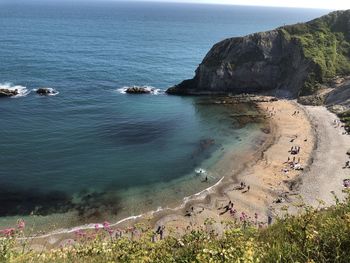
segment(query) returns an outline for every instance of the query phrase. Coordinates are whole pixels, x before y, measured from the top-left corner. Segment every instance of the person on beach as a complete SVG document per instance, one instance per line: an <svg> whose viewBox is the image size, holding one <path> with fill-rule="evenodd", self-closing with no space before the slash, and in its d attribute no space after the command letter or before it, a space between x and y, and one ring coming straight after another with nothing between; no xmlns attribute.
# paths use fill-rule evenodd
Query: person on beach
<svg viewBox="0 0 350 263"><path fill-rule="evenodd" d="M288 155L288 158L286 162L283 163L289 163L290 161L290 157Z"/></svg>
<svg viewBox="0 0 350 263"><path fill-rule="evenodd" d="M223 206L225 207L221 208L225 210L219 213L221 214L218 215L222 215L228 212L229 210L230 212L233 208L233 202L232 204L231 199L228 204L229 205Z"/></svg>
<svg viewBox="0 0 350 263"><path fill-rule="evenodd" d="M272 223L272 218L269 214L268 216L268 225L271 225Z"/></svg>

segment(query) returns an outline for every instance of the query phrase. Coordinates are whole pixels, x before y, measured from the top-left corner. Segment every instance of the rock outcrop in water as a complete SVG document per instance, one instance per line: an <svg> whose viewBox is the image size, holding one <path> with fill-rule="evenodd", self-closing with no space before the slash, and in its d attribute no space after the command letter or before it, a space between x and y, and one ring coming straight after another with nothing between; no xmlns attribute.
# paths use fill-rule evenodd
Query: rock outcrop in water
<svg viewBox="0 0 350 263"><path fill-rule="evenodd" d="M311 94L318 90L318 85L327 81L336 75L343 75L350 74L350 10L337 11L311 21L310 22L281 27L271 31L252 34L244 37L237 37L224 40L214 45L197 69L194 77L168 89L166 93L171 94L187 95L233 93L256 93L270 91L278 92L279 94L294 97Z"/></svg>
<svg viewBox="0 0 350 263"><path fill-rule="evenodd" d="M18 95L19 93L17 89L12 90L8 89L0 89L0 97L10 97Z"/></svg>
<svg viewBox="0 0 350 263"><path fill-rule="evenodd" d="M127 88L125 92L129 94L150 94L153 90L148 88L142 87L135 86Z"/></svg>
<svg viewBox="0 0 350 263"><path fill-rule="evenodd" d="M36 93L42 96L48 95L52 95L57 93L54 89L50 88L38 88L36 91Z"/></svg>

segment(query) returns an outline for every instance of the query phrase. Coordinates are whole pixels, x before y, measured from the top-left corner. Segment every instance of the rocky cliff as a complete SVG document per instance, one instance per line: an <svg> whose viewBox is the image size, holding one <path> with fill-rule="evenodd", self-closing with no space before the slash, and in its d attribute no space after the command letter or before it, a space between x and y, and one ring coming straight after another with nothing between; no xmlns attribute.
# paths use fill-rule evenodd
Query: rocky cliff
<svg viewBox="0 0 350 263"><path fill-rule="evenodd" d="M194 77L166 90L168 94L194 94L251 93L272 91L293 97L310 94L317 90L318 85L323 83L337 75L345 75L350 74L350 10L333 12L325 16L315 19L310 22L281 27L271 31L252 34L244 37L237 37L224 40L214 45L196 70Z"/></svg>

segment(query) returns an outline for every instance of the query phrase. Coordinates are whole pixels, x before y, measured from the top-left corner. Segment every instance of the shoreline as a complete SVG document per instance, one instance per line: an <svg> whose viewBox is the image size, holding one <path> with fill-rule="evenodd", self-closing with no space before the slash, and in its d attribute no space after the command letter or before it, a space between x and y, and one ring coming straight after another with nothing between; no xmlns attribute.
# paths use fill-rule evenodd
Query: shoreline
<svg viewBox="0 0 350 263"><path fill-rule="evenodd" d="M272 222L274 217L283 216L282 207L291 205L298 200L296 196L302 195L307 197L305 204L314 206L319 194L330 197L330 187L336 187L335 192L339 193L343 189L340 181L332 185L333 177L319 176L320 171L317 167L321 164L328 166L328 158L325 152L330 134L332 140L336 137L336 144L332 145L331 158L336 160L335 165L344 172L335 178L339 179L345 176L347 170L342 168L340 164L349 158L343 150L350 148L350 137L341 134L343 127L332 127L332 120L338 118L324 107L313 107L300 105L296 101L286 100L277 100L279 101L257 102L259 111L263 112L267 118L269 132L263 140L256 142L256 151L252 152L247 156L245 152L240 153L246 160L237 166L230 152L225 153L216 165L221 168L222 176L215 184L195 194L184 198L179 206L173 208L165 207L142 214L128 217L109 225L118 233L131 238L138 234L134 227L140 224L155 230L160 227L164 227L164 235L172 234L176 238L189 231L204 228L220 235L225 230L225 222L236 221L244 214L248 217L255 218L258 225L263 226ZM93 230L97 224L87 224L67 229L60 229L40 236L26 237L21 239L30 239L32 243L31 248L37 250L50 249L73 244L75 231L88 230ZM303 170L295 170L291 168L292 157L303 166ZM229 202L233 202L234 214L224 209ZM302 150L293 156L289 148L298 146ZM249 188L237 190L240 182L244 182ZM339 152L343 156L340 161L338 155L332 156L339 148L344 149ZM206 225L207 219L217 223ZM334 163L328 168L331 172L334 168ZM295 213L299 210L288 209L289 212ZM334 201L326 200L328 205L334 203ZM320 125L322 130L325 134L320 134ZM102 228L102 223L97 225ZM314 178L318 176L318 180Z"/></svg>
<svg viewBox="0 0 350 263"><path fill-rule="evenodd" d="M173 208L163 208L140 215L127 217L111 225L114 228L125 229L139 223L145 223L149 225L153 228L160 226L165 226L166 231L176 229L176 234L180 234L188 230L189 225L191 229L202 226L207 218L212 218L218 222L225 220L231 220L234 218L227 214L220 216L217 211L227 202L233 201L235 208L239 212L243 211L252 216L254 212L266 218L260 221L266 223L269 210L273 199L277 197L276 190L278 188L278 184L271 188L276 188L262 192L265 196L255 197L251 193L256 192L261 194L261 190L252 184L252 180L257 180L259 176L255 169L258 167L266 169L272 169L272 177L277 168L273 167L263 167L267 164L271 149L280 143L281 137L285 137L284 125L280 118L290 120L293 110L297 110L301 111L301 106L292 101L282 100L273 102L261 102L257 103L258 107L263 114L268 115L269 133L264 140L258 143L256 151L250 156L246 156L242 153L246 160L239 168L234 171L230 170L235 160L230 159L230 154L225 154L218 164L223 167L223 176L217 183L191 196L184 199L180 206ZM59 245L66 244L68 240L72 240L72 233L78 230L94 229L95 224L88 224L68 229L61 229L39 236L35 236L31 238L35 243L34 247L42 247L45 241L45 248L53 248ZM230 188L237 186L243 177L247 184L252 185L249 194L243 194L239 191ZM313 148L313 138L307 143L312 146L306 150L305 160L307 164ZM298 121L307 126L307 131L311 130L311 125L304 114ZM215 229L218 233L222 232L224 226L216 224ZM193 214L188 217L184 216L186 211L193 209ZM281 155L281 149L277 149L278 155ZM266 178L271 177L271 170ZM265 109L270 106L270 111ZM281 183L281 180L277 180L277 183ZM266 182L264 187L268 188ZM271 112L272 107L275 113ZM284 140L283 144L287 144Z"/></svg>

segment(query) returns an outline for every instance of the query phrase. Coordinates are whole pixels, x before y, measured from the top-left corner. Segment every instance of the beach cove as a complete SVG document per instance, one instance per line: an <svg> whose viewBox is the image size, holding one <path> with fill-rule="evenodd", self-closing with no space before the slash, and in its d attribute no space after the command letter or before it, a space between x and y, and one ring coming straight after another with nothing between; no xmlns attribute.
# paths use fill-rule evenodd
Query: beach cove
<svg viewBox="0 0 350 263"><path fill-rule="evenodd" d="M348 136L342 134L342 128L332 126L336 117L320 107L318 109L302 106L293 101L281 100L271 102L264 102L258 103L259 108L263 111L270 124L268 136L256 151L240 168L236 166L235 173L232 169L233 164L230 153L223 156L218 164L222 170L223 178L216 184L197 195L189 197L181 207L152 212L122 221L117 224L111 223L111 227L122 235L137 237L137 230L132 234L134 224L142 224L152 227L155 231L161 226L163 230L162 234L166 235L171 233L179 236L187 231L205 227L206 220L211 219L214 223L209 228L221 234L225 226L220 222L240 219L244 215L251 218L257 218L257 222L263 226L268 224L269 216L273 221L277 214L279 207L286 204L292 206L295 197L303 193L305 188L313 190L313 197L306 197L304 201L308 204L313 204L314 200L331 195L331 190L341 194L342 184L341 178L336 179L336 183L330 184L335 178L323 178L316 181L307 179L307 174L314 169L314 165L318 165L313 159L316 153L315 149L329 144L324 139L320 139L316 129L321 119L324 125L329 125L328 132L337 133L340 140L345 140L345 144L337 145L337 153L345 150L349 142ZM34 247L38 249L42 248L44 241L47 248L53 248L69 242L73 242L76 231L93 230L97 225L93 224L66 230L62 230L32 239ZM295 162L301 164L303 170L292 169L290 164L295 156ZM289 152L292 147L300 147L299 153L294 155ZM338 162L328 168L338 170L343 168L338 166L343 160ZM328 154L323 156L322 162L333 156ZM329 198L325 201L329 205L335 201ZM234 210L225 209L232 202ZM345 161L346 157L346 151L342 155ZM246 186L241 190L241 182ZM320 188L325 190L319 192ZM319 114L314 114L315 110ZM235 210L234 214L230 211Z"/></svg>

